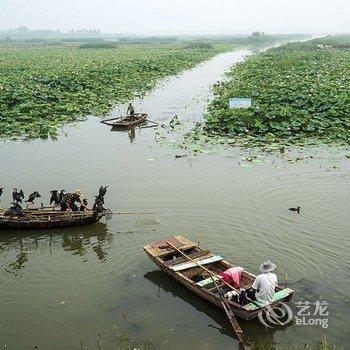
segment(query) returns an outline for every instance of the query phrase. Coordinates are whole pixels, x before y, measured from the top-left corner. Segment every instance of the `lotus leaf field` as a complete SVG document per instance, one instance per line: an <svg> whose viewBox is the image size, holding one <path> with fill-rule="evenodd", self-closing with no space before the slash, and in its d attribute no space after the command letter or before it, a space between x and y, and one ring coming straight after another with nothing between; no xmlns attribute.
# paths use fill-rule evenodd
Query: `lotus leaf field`
<svg viewBox="0 0 350 350"><path fill-rule="evenodd" d="M0 138L39 138L56 137L58 129L62 124L82 119L87 115L104 116L117 101L124 102L153 88L157 79L163 77L177 73L182 70L191 68L200 62L208 59L220 52L231 49L233 44L225 44L220 43L205 47L191 47L181 44L153 45L127 45L109 49L84 49L74 46L18 46L0 47Z"/></svg>
<svg viewBox="0 0 350 350"><path fill-rule="evenodd" d="M350 36L346 37L328 37L324 39L317 39L305 42L287 44L250 57L245 61L237 65L229 72L227 80L215 85L214 90L216 96L209 106L206 118L206 129L210 134L225 135L232 137L247 137L258 142L269 143L283 140L290 143L334 142L348 144L350 140L350 49ZM252 107L245 109L229 109L229 101L230 97L252 97Z"/></svg>

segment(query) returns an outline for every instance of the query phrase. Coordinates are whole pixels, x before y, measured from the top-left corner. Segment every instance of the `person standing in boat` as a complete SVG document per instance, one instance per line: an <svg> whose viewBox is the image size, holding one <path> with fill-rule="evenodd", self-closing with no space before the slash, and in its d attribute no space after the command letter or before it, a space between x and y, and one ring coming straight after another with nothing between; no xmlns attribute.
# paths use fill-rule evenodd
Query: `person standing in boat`
<svg viewBox="0 0 350 350"><path fill-rule="evenodd" d="M77 205L75 203L77 202L81 204L83 202L81 201L82 191L79 189L78 189L73 193L68 193L65 195L64 196L61 202L61 211L71 210L72 211L78 211L79 209Z"/></svg>
<svg viewBox="0 0 350 350"><path fill-rule="evenodd" d="M134 119L135 111L134 107L133 107L132 103L129 103L126 114L130 116L133 120Z"/></svg>
<svg viewBox="0 0 350 350"><path fill-rule="evenodd" d="M274 299L275 288L277 287L277 275L271 272L276 269L276 265L269 261L265 261L259 266L259 270L261 273L256 278L248 295L252 299L254 299L260 302L264 305L268 305L272 303Z"/></svg>

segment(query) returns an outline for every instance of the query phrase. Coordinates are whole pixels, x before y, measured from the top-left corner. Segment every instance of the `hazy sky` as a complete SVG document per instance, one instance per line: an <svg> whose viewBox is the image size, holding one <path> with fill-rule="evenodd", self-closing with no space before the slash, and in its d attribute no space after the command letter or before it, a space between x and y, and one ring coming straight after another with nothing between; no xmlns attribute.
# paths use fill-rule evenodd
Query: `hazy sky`
<svg viewBox="0 0 350 350"><path fill-rule="evenodd" d="M256 30L271 32L350 32L350 0L180 0L0 0L0 29L5 29L22 25L32 28L66 29L98 28L105 32L160 34L241 33Z"/></svg>

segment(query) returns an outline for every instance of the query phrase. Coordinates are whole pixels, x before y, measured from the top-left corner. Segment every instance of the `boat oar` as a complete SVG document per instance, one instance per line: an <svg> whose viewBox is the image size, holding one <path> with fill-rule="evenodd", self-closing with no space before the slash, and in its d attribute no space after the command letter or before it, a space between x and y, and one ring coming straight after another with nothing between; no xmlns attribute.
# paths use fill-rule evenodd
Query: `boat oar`
<svg viewBox="0 0 350 350"><path fill-rule="evenodd" d="M236 333L237 337L243 346L244 350L249 350L251 349L248 344L244 337L244 334L233 312L225 298L222 289L217 285L212 273L211 278L220 296L220 301L230 322L232 327Z"/></svg>
<svg viewBox="0 0 350 350"><path fill-rule="evenodd" d="M242 344L245 350L249 350L250 348L247 343L247 342L244 338L244 334L228 303L227 302L224 298L223 292L219 287L216 282L214 277L216 277L216 276L213 272L201 265L186 254L176 247L171 243L168 240L166 243L170 246L176 251L178 252L189 260L210 274L213 282L219 293L222 306L234 330L237 337Z"/></svg>

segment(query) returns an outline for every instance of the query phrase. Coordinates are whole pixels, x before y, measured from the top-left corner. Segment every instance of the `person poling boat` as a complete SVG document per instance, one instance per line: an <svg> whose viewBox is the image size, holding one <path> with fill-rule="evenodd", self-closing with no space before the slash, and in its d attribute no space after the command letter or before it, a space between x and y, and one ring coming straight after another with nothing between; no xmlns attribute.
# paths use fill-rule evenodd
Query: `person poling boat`
<svg viewBox="0 0 350 350"><path fill-rule="evenodd" d="M135 111L134 107L133 107L132 103L129 103L126 114L132 118L130 119L134 119Z"/></svg>
<svg viewBox="0 0 350 350"><path fill-rule="evenodd" d="M135 127L144 123L146 123L148 115L147 113L135 113L134 107L130 104L129 105L126 115L120 117L101 120L101 123L113 127L115 131L116 130L118 129L123 130L121 129L127 130L131 128Z"/></svg>

